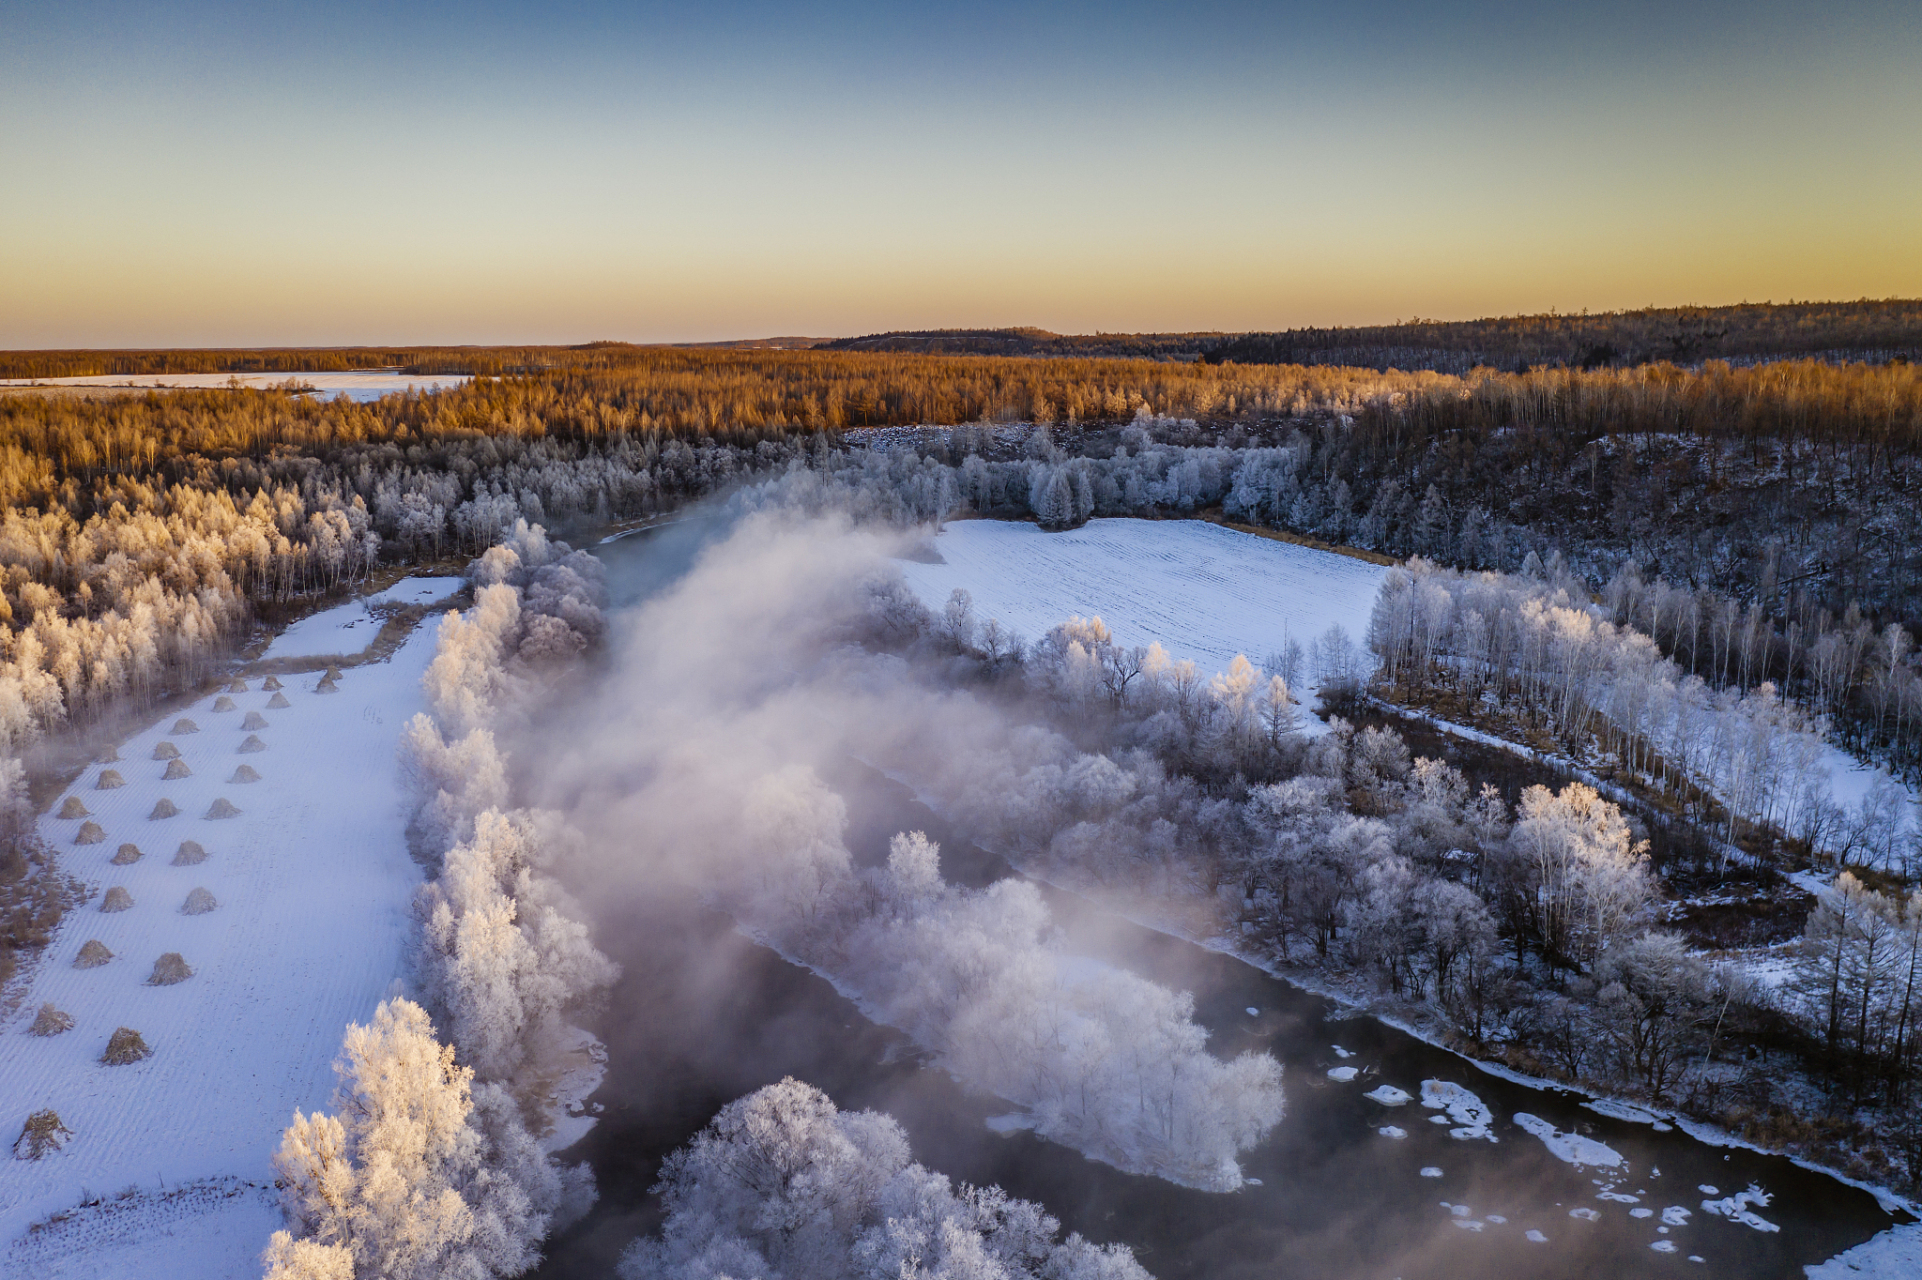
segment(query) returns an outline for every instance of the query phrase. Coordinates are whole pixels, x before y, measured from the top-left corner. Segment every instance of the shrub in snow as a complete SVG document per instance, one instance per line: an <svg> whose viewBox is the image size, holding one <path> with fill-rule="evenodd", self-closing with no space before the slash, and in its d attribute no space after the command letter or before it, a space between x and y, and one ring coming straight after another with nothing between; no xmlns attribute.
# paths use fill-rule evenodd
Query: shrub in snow
<svg viewBox="0 0 1922 1280"><path fill-rule="evenodd" d="M270 709L284 709L292 706L291 702L285 697L284 693L276 692L266 705Z"/></svg>
<svg viewBox="0 0 1922 1280"><path fill-rule="evenodd" d="M159 799L148 816L149 821L167 818L178 815L180 811L169 798Z"/></svg>
<svg viewBox="0 0 1922 1280"><path fill-rule="evenodd" d="M221 797L216 799L210 806L204 817L208 819L222 819L231 818L239 815L241 811L225 798Z"/></svg>
<svg viewBox="0 0 1922 1280"><path fill-rule="evenodd" d="M269 675L263 682L261 687L263 691L268 691L270 692L282 690L283 686L276 676Z"/></svg>
<svg viewBox="0 0 1922 1280"><path fill-rule="evenodd" d="M120 773L114 770L108 769L102 771L97 779L96 789L102 790L115 789L125 785L125 779Z"/></svg>
<svg viewBox="0 0 1922 1280"><path fill-rule="evenodd" d="M170 742L162 741L154 743L153 758L157 760L169 760L178 759L181 749Z"/></svg>
<svg viewBox="0 0 1922 1280"><path fill-rule="evenodd" d="M73 967L77 969L89 969L102 966L113 958L113 953L102 943L97 940L89 940L78 950Z"/></svg>
<svg viewBox="0 0 1922 1280"><path fill-rule="evenodd" d="M130 893L124 886L113 886L108 889L103 896L99 910L104 913L116 913L131 909L134 903Z"/></svg>
<svg viewBox="0 0 1922 1280"><path fill-rule="evenodd" d="M143 855L138 846L130 842L122 842L111 861L112 865L121 866L130 865L139 861Z"/></svg>
<svg viewBox="0 0 1922 1280"><path fill-rule="evenodd" d="M31 1114L24 1123L23 1130L12 1147L15 1159L38 1160L48 1153L60 1150L73 1132L65 1126L56 1112L50 1109L44 1109Z"/></svg>
<svg viewBox="0 0 1922 1280"><path fill-rule="evenodd" d="M267 744L256 735L250 734L242 743L237 752L242 754L264 752L267 748Z"/></svg>
<svg viewBox="0 0 1922 1280"><path fill-rule="evenodd" d="M89 821L84 823L74 837L74 845L88 845L100 843L105 840L105 831L97 822Z"/></svg>
<svg viewBox="0 0 1922 1280"><path fill-rule="evenodd" d="M369 1026L350 1025L336 1066L335 1115L296 1113L273 1160L291 1230L276 1233L267 1255L270 1277L369 1276L405 1280L518 1275L538 1260L537 1244L570 1193L585 1188L577 1177L571 1189L521 1124L517 1102L499 1085L472 1085L472 1071L455 1063L454 1048L437 1043L425 1011L403 999L382 1003Z"/></svg>
<svg viewBox="0 0 1922 1280"><path fill-rule="evenodd" d="M42 1037L56 1035L71 1029L75 1024L72 1016L60 1010L50 1002L42 1004L29 1030L31 1034Z"/></svg>
<svg viewBox="0 0 1922 1280"><path fill-rule="evenodd" d="M784 1280L885 1280L917 1276L1014 1280L1148 1280L1126 1246L1097 1247L1076 1234L1057 1244L1058 1222L1037 1205L1010 1197L998 1187L953 1186L947 1177L913 1163L906 1136L892 1117L868 1111L840 1113L822 1091L790 1078L729 1104L689 1144L666 1159L658 1187L667 1213L661 1236L630 1245L617 1270L621 1280L707 1280L711 1277L780 1277Z"/></svg>
<svg viewBox="0 0 1922 1280"><path fill-rule="evenodd" d="M198 726L192 719L184 718L177 719L169 731L170 734L180 735L196 733L200 730Z"/></svg>
<svg viewBox="0 0 1922 1280"><path fill-rule="evenodd" d="M211 709L215 713L235 711L237 706L230 696L222 695L216 699Z"/></svg>
<svg viewBox="0 0 1922 1280"><path fill-rule="evenodd" d="M90 812L78 796L68 796L56 816L61 819L78 819L90 816Z"/></svg>
<svg viewBox="0 0 1922 1280"><path fill-rule="evenodd" d="M183 759L176 758L169 762L166 769L163 773L163 780L176 780L192 776L192 772Z"/></svg>
<svg viewBox="0 0 1922 1280"><path fill-rule="evenodd" d="M196 841L188 840L181 843L172 861L173 866L186 866L197 865L205 861L208 856L207 851Z"/></svg>
<svg viewBox="0 0 1922 1280"><path fill-rule="evenodd" d="M102 1064L111 1066L131 1064L152 1056L152 1051L138 1031L122 1026L114 1031L104 1052L99 1060Z"/></svg>
<svg viewBox="0 0 1922 1280"><path fill-rule="evenodd" d="M194 971L189 967L179 952L167 952L157 959L147 985L173 985L192 977Z"/></svg>
<svg viewBox="0 0 1922 1280"><path fill-rule="evenodd" d="M257 711L249 711L246 716L241 726L245 730L257 730L269 727L269 722Z"/></svg>
<svg viewBox="0 0 1922 1280"><path fill-rule="evenodd" d="M259 781L261 777L251 766L243 764L236 769L229 782L235 784L247 784Z"/></svg>
<svg viewBox="0 0 1922 1280"><path fill-rule="evenodd" d="M219 904L212 893L204 887L197 887L191 891L180 909L182 915L197 915L209 913L217 909Z"/></svg>

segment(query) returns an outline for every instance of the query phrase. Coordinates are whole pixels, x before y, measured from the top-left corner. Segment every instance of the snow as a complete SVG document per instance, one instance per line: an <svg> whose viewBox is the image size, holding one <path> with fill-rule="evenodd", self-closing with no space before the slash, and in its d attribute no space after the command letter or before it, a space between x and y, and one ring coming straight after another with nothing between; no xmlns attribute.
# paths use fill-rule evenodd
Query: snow
<svg viewBox="0 0 1922 1280"><path fill-rule="evenodd" d="M1344 1083L1353 1081L1358 1073L1357 1068L1348 1065L1329 1069L1326 1073L1331 1080Z"/></svg>
<svg viewBox="0 0 1922 1280"><path fill-rule="evenodd" d="M1772 1197L1754 1184L1744 1191L1719 1200L1704 1200L1701 1206L1705 1212L1745 1225L1762 1232L1772 1233L1780 1231L1779 1226L1760 1217L1751 1211L1748 1206L1753 1205L1766 1208Z"/></svg>
<svg viewBox="0 0 1922 1280"><path fill-rule="evenodd" d="M369 370L353 372L112 374L40 379L0 379L0 386L38 385L202 389L224 389L236 378L245 386L255 388L278 386L292 380L313 386L321 397L330 399L342 395L355 402L368 402L411 389L430 391L457 386L472 380L469 374L408 375L395 370Z"/></svg>
<svg viewBox="0 0 1922 1280"><path fill-rule="evenodd" d="M1377 1129L1378 1134L1383 1137L1398 1140L1404 1139L1408 1136L1407 1131L1397 1126L1384 1126Z"/></svg>
<svg viewBox="0 0 1922 1280"><path fill-rule="evenodd" d="M1436 1080L1423 1080L1421 1087L1422 1105L1432 1109L1445 1109L1448 1118L1432 1117L1434 1121L1445 1123L1451 1121L1458 1126L1450 1130L1450 1136L1460 1140L1486 1139L1491 1142L1498 1141L1489 1130L1495 1116L1492 1110L1473 1093L1454 1083Z"/></svg>
<svg viewBox="0 0 1922 1280"><path fill-rule="evenodd" d="M1548 1242L1548 1238L1544 1233L1537 1229L1530 1229L1525 1234L1525 1238L1530 1242L1539 1244Z"/></svg>
<svg viewBox="0 0 1922 1280"><path fill-rule="evenodd" d="M18 1244L30 1223L125 1187L156 1195L224 1179L270 1187L270 1155L294 1109L325 1106L333 1085L332 1064L347 1022L367 1019L401 973L419 871L406 850L395 749L401 727L420 705L419 681L435 649L432 628L420 628L389 660L348 671L336 695L316 696L309 680L286 679L290 707L270 712L256 680L231 713L211 711L216 692L166 715L119 746L122 789L94 790L100 766L88 766L71 788L108 834L104 844L72 845L80 820L41 819L41 834L61 852L63 867L96 887L125 886L135 908L108 916L92 901L69 913L32 976L26 998L0 1032L0 1130L10 1142L30 1112L51 1107L74 1133L64 1150L35 1162L0 1159L0 1250L0 1274L49 1274L46 1263L22 1261L54 1227ZM253 1273L269 1219L234 1197L213 1197L204 1213L170 1210L182 1264L169 1279ZM102 1215L86 1208L56 1227L79 1253L62 1263L72 1275L136 1274L118 1266L114 1232L78 1238L72 1224ZM242 716L252 709L268 715L267 752L243 757L264 776L258 783L231 786ZM106 1068L96 1058L119 1025L141 1031L154 1056L136 1064ZM180 951L196 972L188 981L158 989L144 983L157 956ZM43 1000L74 1017L75 1029L49 1039L23 1034ZM162 740L175 744L193 776L164 784L152 750ZM83 972L71 966L78 949L96 938L116 953L109 965ZM195 887L209 888L221 907L190 918L177 910ZM180 842L202 843L209 857L197 866L170 866ZM234 802L241 816L221 822L200 817L218 797ZM180 806L179 817L149 822L146 814L162 795ZM126 867L109 862L121 842L137 843L144 856ZM173 736L165 730L183 714L199 723L199 733Z"/></svg>
<svg viewBox="0 0 1922 1280"><path fill-rule="evenodd" d="M1251 1006L1245 1009L1246 1014L1249 1016L1259 1016L1259 1009Z"/></svg>
<svg viewBox="0 0 1922 1280"><path fill-rule="evenodd" d="M1374 602L1385 568L1346 556L1251 535L1197 520L1100 519L1069 532L1045 533L1033 524L987 520L951 522L931 543L944 563L898 562L906 581L926 605L938 611L956 587L970 591L977 620L997 619L1032 642L1072 615L1099 615L1123 645L1145 645L1159 641L1174 659L1192 658L1205 676L1225 669L1238 653L1257 663L1293 638L1306 650L1335 623L1361 648ZM1305 671L1296 698L1307 704L1313 671Z"/></svg>
<svg viewBox="0 0 1922 1280"><path fill-rule="evenodd" d="M1911 1223L1882 1232L1869 1240L1821 1264L1807 1266L1803 1269L1809 1280L1910 1280L1922 1274L1922 1223Z"/></svg>
<svg viewBox="0 0 1922 1280"><path fill-rule="evenodd" d="M1363 1096L1386 1106L1403 1106L1411 1100L1411 1095L1395 1086L1383 1084Z"/></svg>
<svg viewBox="0 0 1922 1280"><path fill-rule="evenodd" d="M1606 1145L1581 1135L1560 1131L1547 1121L1528 1113L1518 1113L1513 1116L1514 1123L1540 1140L1556 1158L1578 1167L1620 1168L1624 1162L1621 1155ZM1610 1198L1611 1193L1604 1193L1604 1198Z"/></svg>
<svg viewBox="0 0 1922 1280"><path fill-rule="evenodd" d="M1443 1169L1433 1166L1425 1166L1420 1171L1420 1176L1424 1178L1439 1178L1443 1176Z"/></svg>
<svg viewBox="0 0 1922 1280"><path fill-rule="evenodd" d="M313 614L290 625L271 642L263 659L305 658L359 655L372 643L383 625L383 619L371 610L376 606L415 605L433 604L451 597L467 586L463 578L441 576L437 577L408 577L379 593Z"/></svg>
<svg viewBox="0 0 1922 1280"><path fill-rule="evenodd" d="M1612 1119L1641 1124L1655 1124L1660 1119L1655 1113L1629 1103L1611 1099L1590 1099L1581 1104L1583 1108Z"/></svg>

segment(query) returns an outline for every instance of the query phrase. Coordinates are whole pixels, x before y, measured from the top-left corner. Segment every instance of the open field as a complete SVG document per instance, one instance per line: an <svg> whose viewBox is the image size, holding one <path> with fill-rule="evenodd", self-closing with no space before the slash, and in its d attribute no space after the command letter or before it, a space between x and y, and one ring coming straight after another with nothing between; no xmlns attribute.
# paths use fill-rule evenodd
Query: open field
<svg viewBox="0 0 1922 1280"><path fill-rule="evenodd" d="M420 703L419 680L435 649L432 629L423 626L389 660L349 670L336 694L315 693L316 675L283 676L285 708L254 678L245 692L209 696L126 739L115 762L87 767L68 792L92 814L87 819L42 818L42 834L94 896L69 913L0 1035L0 1122L11 1139L30 1113L51 1107L72 1132L64 1149L36 1161L0 1160L0 1270L8 1274L117 1275L135 1242L170 1241L168 1276L231 1276L236 1258L249 1266L275 1225L269 1157L293 1111L326 1104L343 1027L368 1016L399 975L419 869L408 855L394 751L400 728ZM128 1065L101 1065L102 1049L119 1026L138 1030L153 1055ZM156 959L172 951L185 958L193 976L172 985L149 985ZM74 1028L51 1037L26 1034L43 1002L71 1016ZM74 968L81 947L97 940L114 954L98 968ZM191 775L163 782L162 744L172 744ZM267 749L243 754L243 718L255 711L268 722L253 733ZM204 888L216 905L204 914L184 914L190 894ZM174 865L186 840L206 850L199 863ZM132 897L125 911L103 912L108 889ZM84 822L98 823L103 840L77 845ZM225 820L203 817L222 799L240 811ZM177 817L149 818L162 798L178 807ZM97 789L106 769L122 775L125 786ZM230 782L242 764L259 772L256 782ZM174 733L176 717L192 720L198 732ZM356 601L314 619L364 610ZM233 710L213 711L216 697L231 697Z"/></svg>

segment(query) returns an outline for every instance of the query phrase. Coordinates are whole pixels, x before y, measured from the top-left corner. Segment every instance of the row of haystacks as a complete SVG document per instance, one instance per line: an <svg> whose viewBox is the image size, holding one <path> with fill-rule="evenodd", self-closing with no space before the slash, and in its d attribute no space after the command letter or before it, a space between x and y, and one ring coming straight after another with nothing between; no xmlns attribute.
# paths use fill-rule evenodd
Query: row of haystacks
<svg viewBox="0 0 1922 1280"><path fill-rule="evenodd" d="M17 1159L36 1160L61 1150L74 1135L53 1109L44 1109L30 1114L12 1148ZM114 1030L98 1060L104 1066L132 1065L154 1054L139 1030L121 1026ZM69 795L55 817L83 821L73 840L78 846L104 843L107 835L78 795ZM168 987L194 977L194 971L180 952L166 952L156 960L147 985ZM74 1017L45 1001L28 1029L31 1036L50 1037L67 1033L77 1026ZM173 781L194 776L174 742L162 740L155 748L151 759L167 762L161 781ZM79 949L72 967L83 970L102 967L115 959L114 953L99 939L90 939ZM249 710L240 726L248 735L237 750L241 754L256 754L268 748L256 732L271 727L259 710ZM178 913L191 916L208 914L220 908L214 893L199 885L188 893ZM128 888L116 885L107 889L98 908L103 913L121 913L136 905ZM196 840L182 840L170 865L193 866L206 862L208 851ZM246 679L235 677L210 708L217 714L239 711L231 694L248 692ZM117 769L105 768L96 776L95 789L106 792L127 786L127 778ZM289 708L281 681L271 675L261 682L262 691L272 693L267 709ZM139 846L124 841L111 860L113 866L131 866L144 856ZM221 819L239 816L241 811L223 796L214 800L203 817ZM228 780L231 785L260 782L261 774L249 764L240 764ZM164 796L148 815L150 821L173 817L182 811ZM182 716L168 729L170 737L200 733L197 722ZM330 667L315 690L319 693L337 693L340 671ZM120 763L118 751L110 745L95 763Z"/></svg>
<svg viewBox="0 0 1922 1280"><path fill-rule="evenodd" d="M193 977L194 971L179 952L165 952L156 961L146 985L159 986L173 985ZM114 952L97 939L89 939L79 950L73 963L74 969L87 970L102 967L115 959ZM217 908L218 904L211 893L203 889L195 889L181 909L182 914L204 914Z"/></svg>
<svg viewBox="0 0 1922 1280"><path fill-rule="evenodd" d="M200 915L210 913L218 908L218 902L210 891L203 887L197 887L190 891L179 911L182 915ZM117 913L132 909L134 901L128 888L118 885L109 888L104 895L99 910L103 913Z"/></svg>

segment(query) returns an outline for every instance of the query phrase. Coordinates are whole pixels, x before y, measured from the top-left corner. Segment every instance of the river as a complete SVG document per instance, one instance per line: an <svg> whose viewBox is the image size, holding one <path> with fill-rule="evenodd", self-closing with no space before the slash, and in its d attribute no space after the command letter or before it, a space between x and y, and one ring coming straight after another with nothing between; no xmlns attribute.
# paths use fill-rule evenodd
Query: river
<svg viewBox="0 0 1922 1280"><path fill-rule="evenodd" d="M650 1187L660 1160L731 1099L790 1074L824 1088L842 1108L871 1107L893 1113L910 1135L916 1159L961 1181L1001 1184L1094 1240L1127 1242L1156 1277L1458 1277L1475 1280L1686 1273L1785 1279L1894 1223L1871 1195L1782 1158L1704 1144L1680 1131L1595 1113L1575 1093L1526 1087L1218 953L1117 920L1069 894L1047 892L1070 949L1107 958L1195 996L1195 1014L1217 1055L1264 1048L1285 1064L1288 1114L1242 1165L1255 1184L1229 1196L1200 1192L1114 1170L1020 1131L1003 1137L984 1123L1007 1105L965 1093L894 1031L871 1024L824 981L737 935L728 921L681 900L635 904L629 928L601 933L624 974L597 1029L610 1050L601 1123L569 1153L594 1164L603 1199L587 1220L551 1239L540 1277L606 1277L625 1242L659 1222ZM947 877L979 886L1013 871L958 837L902 787L850 760L831 782L850 805L849 847L861 863L880 862L895 831L920 828L941 842ZM602 546L619 606L633 604L675 577L712 530L683 526ZM1419 1099L1423 1080L1449 1081L1473 1093L1495 1115L1487 1137L1455 1137ZM1618 1168L1572 1166L1513 1119L1520 1112L1607 1146L1624 1161ZM1768 1201L1738 1205L1771 1231L1704 1208L1756 1187ZM1364 1096L1386 1084L1418 1097L1398 1107Z"/></svg>

